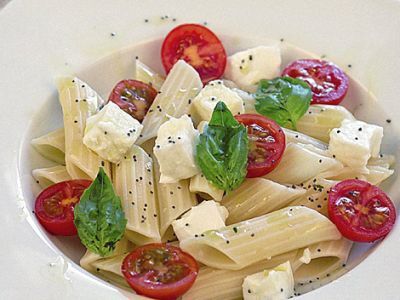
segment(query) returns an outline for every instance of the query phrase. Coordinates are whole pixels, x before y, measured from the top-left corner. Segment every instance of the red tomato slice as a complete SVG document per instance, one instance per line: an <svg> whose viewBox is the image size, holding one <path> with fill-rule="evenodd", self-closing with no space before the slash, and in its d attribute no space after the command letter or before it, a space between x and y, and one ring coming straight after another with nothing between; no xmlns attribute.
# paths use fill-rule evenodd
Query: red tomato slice
<svg viewBox="0 0 400 300"><path fill-rule="evenodd" d="M149 297L166 300L175 299L184 294L193 284L197 276L198 270L198 264L192 256L184 252L180 248L165 244L148 244L135 249L125 258L122 264L121 269L124 276L129 285L139 294Z"/></svg>
<svg viewBox="0 0 400 300"><path fill-rule="evenodd" d="M129 114L134 118L141 122L149 109L152 103L157 95L157 91L151 86L141 81L127 79L129 80L121 80L114 88L110 95L109 100L113 102L119 106L123 110Z"/></svg>
<svg viewBox="0 0 400 300"><path fill-rule="evenodd" d="M247 127L250 147L248 157L247 178L260 177L270 172L278 165L280 161L286 146L284 133L280 126L274 121L258 114L243 114L235 116L235 118Z"/></svg>
<svg viewBox="0 0 400 300"><path fill-rule="evenodd" d="M357 242L372 242L386 236L390 231L395 223L396 215L396 211L392 202L386 194L379 188L365 181L354 179L349 179L341 182L332 187L329 194L328 211L329 217L344 237Z"/></svg>
<svg viewBox="0 0 400 300"><path fill-rule="evenodd" d="M199 74L204 84L212 80L220 78L224 72L226 64L226 52L219 38L211 31L206 27L196 24L183 24L173 29L166 37L162 45L161 56L163 65L167 73L170 71L173 66L178 60L182 59L194 67Z"/></svg>
<svg viewBox="0 0 400 300"><path fill-rule="evenodd" d="M325 104L338 105L343 99L347 92L349 84L349 80L346 74L338 67L332 63L326 61L315 59L301 59L293 62L286 67L282 73L282 76L289 76L294 78L298 78L306 82L310 85L313 95L312 104Z"/></svg>
<svg viewBox="0 0 400 300"><path fill-rule="evenodd" d="M69 180L52 185L42 191L36 199L35 206L35 214L43 227L49 232L55 235L69 236L77 234L77 231L74 222L74 206L78 203L83 192L89 187L92 182L89 180Z"/></svg>

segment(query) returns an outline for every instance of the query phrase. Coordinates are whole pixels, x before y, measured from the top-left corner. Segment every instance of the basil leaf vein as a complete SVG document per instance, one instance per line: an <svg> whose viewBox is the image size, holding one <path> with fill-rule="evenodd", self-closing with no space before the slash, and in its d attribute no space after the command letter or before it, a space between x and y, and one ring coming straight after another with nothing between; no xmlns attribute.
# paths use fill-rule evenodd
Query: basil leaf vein
<svg viewBox="0 0 400 300"><path fill-rule="evenodd" d="M215 107L210 121L199 138L199 141L196 147L196 160L197 164L208 181L209 181L217 187L226 191L231 191L240 185L243 181L247 172L248 140L246 128L235 119L232 114L224 103L220 101Z"/></svg>
<svg viewBox="0 0 400 300"><path fill-rule="evenodd" d="M82 243L91 251L102 256L106 256L110 254L114 251L116 243L121 239L125 231L127 221L125 218L120 199L115 193L112 184L110 180L102 168L100 168L97 177L89 187L83 194L79 202L75 207L74 212L74 222L78 232L78 235Z"/></svg>
<svg viewBox="0 0 400 300"><path fill-rule="evenodd" d="M310 105L312 97L312 93L308 84L300 79L288 77L279 77L272 80L260 80L257 91L255 94L255 107L257 112L276 121L280 126L289 127L296 129L297 122L304 114Z"/></svg>

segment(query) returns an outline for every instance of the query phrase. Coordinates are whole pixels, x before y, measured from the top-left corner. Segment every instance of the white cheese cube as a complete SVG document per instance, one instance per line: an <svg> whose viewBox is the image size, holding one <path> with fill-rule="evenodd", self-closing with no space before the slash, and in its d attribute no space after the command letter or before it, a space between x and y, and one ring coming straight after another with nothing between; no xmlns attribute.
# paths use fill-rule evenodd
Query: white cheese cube
<svg viewBox="0 0 400 300"><path fill-rule="evenodd" d="M194 128L191 119L186 115L184 115L178 119L171 117L169 120L161 125L158 131L157 136L153 150L160 166L160 183L175 183L180 180L192 177L200 172L195 162L195 150L199 132Z"/></svg>
<svg viewBox="0 0 400 300"><path fill-rule="evenodd" d="M195 114L199 117L200 121L205 120L206 122L210 120L214 109L217 103L220 101L224 102L233 115L242 114L244 110L243 102L240 96L235 92L229 88L225 86L222 80L216 80L207 84L193 100L193 109L195 110Z"/></svg>
<svg viewBox="0 0 400 300"><path fill-rule="evenodd" d="M280 75L281 57L280 49L278 45L274 46L260 46L236 53L228 57L226 69L224 74L226 78L233 81L243 90L253 92L256 90L256 86L261 79L272 79Z"/></svg>
<svg viewBox="0 0 400 300"><path fill-rule="evenodd" d="M380 147L383 135L383 128L379 126L355 120L343 120L340 127L332 129L330 133L329 148L329 152L337 159L348 166L362 170L364 169L370 157L377 157L380 151Z"/></svg>
<svg viewBox="0 0 400 300"><path fill-rule="evenodd" d="M83 142L88 148L97 153L100 157L113 163L118 163L124 156L132 146L139 136L143 128L143 127L138 121L122 110L114 102L109 102L95 115L87 119L87 120Z"/></svg>
<svg viewBox="0 0 400 300"><path fill-rule="evenodd" d="M289 260L271 270L267 270L247 276L244 280L242 287L244 300L279 300L288 299L294 295L294 281L291 266Z"/></svg>
<svg viewBox="0 0 400 300"><path fill-rule="evenodd" d="M211 230L216 230L220 228L225 226L225 221L228 216L228 212L226 208L218 203L212 200L208 201L204 201L197 206L193 207L187 212L179 219L172 222L172 225L175 233L180 242L188 238L192 238L196 236L199 236L206 231Z"/></svg>

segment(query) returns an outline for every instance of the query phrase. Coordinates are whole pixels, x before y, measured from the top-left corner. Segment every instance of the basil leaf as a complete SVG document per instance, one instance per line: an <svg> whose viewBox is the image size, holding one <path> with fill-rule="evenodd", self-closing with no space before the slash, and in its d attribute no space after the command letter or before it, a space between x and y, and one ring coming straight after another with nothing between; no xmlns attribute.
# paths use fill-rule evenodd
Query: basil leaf
<svg viewBox="0 0 400 300"><path fill-rule="evenodd" d="M206 178L217 187L226 191L231 191L240 185L243 181L247 172L248 140L246 128L235 119L227 107L223 102L218 102L214 109L210 122L204 129L203 133L199 136L199 141L196 147L196 160L197 164Z"/></svg>
<svg viewBox="0 0 400 300"><path fill-rule="evenodd" d="M101 167L97 176L89 187L83 194L79 202L75 207L74 212L74 222L77 229L80 240L89 250L102 256L106 256L110 254L114 251L116 243L121 239L125 231L127 221L125 218L120 199L115 193L112 184L110 180Z"/></svg>
<svg viewBox="0 0 400 300"><path fill-rule="evenodd" d="M304 114L310 105L312 97L312 93L308 84L300 79L288 77L279 77L272 80L267 80L263 79L259 83L257 91L255 95L255 107L257 112L276 121L280 126L296 128L296 123Z"/></svg>

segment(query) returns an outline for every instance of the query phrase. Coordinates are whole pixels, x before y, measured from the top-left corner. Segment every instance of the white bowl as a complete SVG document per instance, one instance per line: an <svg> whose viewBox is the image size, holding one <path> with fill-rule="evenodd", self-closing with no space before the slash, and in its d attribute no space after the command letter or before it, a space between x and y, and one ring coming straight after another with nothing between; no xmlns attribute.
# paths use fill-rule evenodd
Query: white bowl
<svg viewBox="0 0 400 300"><path fill-rule="evenodd" d="M353 78L351 90L345 104L355 112L357 117L382 125L385 129L384 151L396 154L399 162L400 133L396 116L400 111L397 98L400 93L400 87L394 79L400 78L400 34L400 3L395 1L259 1L217 1L202 1L198 3L190 1L130 1L116 0L106 3L90 0L69 2L44 0L10 2L0 14L0 39L2 43L0 54L0 92L3 114L0 120L2 146L0 150L1 188L4 199L0 202L3 243L0 258L1 271L0 298L68 299L75 297L90 299L116 299L124 297L121 291L87 273L76 264L82 251L76 238L59 238L48 236L31 213L36 186L30 175L31 167L42 166L46 162L29 148L29 139L61 125L61 114L57 100L54 80L61 75L77 74L106 96L110 88L121 78L132 76L130 67L136 55L153 67L161 71L159 55L160 38L180 22L206 22L222 39L228 52L281 39L286 61L309 54L293 48L292 44L338 64ZM351 259L354 266L368 254L363 262L338 280L301 297L307 299L397 299L400 289L397 284L396 269L400 268L400 255L397 250L400 239L400 229L397 225L390 235L377 247L358 247ZM393 200L399 201L400 193L395 188L399 181L397 171L385 187ZM353 88L360 81L366 89ZM124 294L133 298L133 294ZM393 120L390 124L385 119Z"/></svg>

